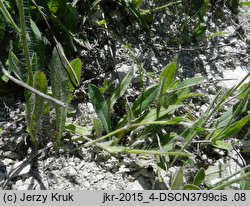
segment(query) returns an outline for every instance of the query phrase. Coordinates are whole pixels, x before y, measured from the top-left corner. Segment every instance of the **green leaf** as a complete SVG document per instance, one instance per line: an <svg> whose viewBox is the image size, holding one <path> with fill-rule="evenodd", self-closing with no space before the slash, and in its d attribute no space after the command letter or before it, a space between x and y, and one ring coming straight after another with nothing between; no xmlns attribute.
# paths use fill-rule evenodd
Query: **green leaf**
<svg viewBox="0 0 250 206"><path fill-rule="evenodd" d="M160 92L160 97L164 92L168 91L167 90L170 86L173 81L174 81L176 72L177 66L175 62L172 62L168 64L162 72L160 76L160 89L161 87Z"/></svg>
<svg viewBox="0 0 250 206"><path fill-rule="evenodd" d="M191 78L184 80L183 81L178 84L180 85L178 85L176 90L178 90L190 87L203 83L205 80L205 78L203 77L195 77Z"/></svg>
<svg viewBox="0 0 250 206"><path fill-rule="evenodd" d="M159 92L157 102L157 110L156 114L158 118L160 111L160 109L163 105L167 107L165 100L165 96L162 94L166 93L169 88L173 82L175 78L176 70L177 67L175 62L171 62L173 63L169 63L162 72L160 76L159 87L160 85Z"/></svg>
<svg viewBox="0 0 250 206"><path fill-rule="evenodd" d="M107 103L100 92L98 88L94 85L89 84L89 95L94 108L100 120L101 120L105 130L108 134L111 130L111 122L109 114L110 113L109 108Z"/></svg>
<svg viewBox="0 0 250 206"><path fill-rule="evenodd" d="M78 134L83 136L87 136L91 134L91 130L88 128L87 127L83 127L79 125L67 123L65 125L65 129L69 131L74 134Z"/></svg>
<svg viewBox="0 0 250 206"><path fill-rule="evenodd" d="M103 130L102 123L101 125L101 120L97 118L94 118L93 121L93 126L96 133L95 135L97 139L98 138L101 137Z"/></svg>
<svg viewBox="0 0 250 206"><path fill-rule="evenodd" d="M135 101L132 107L132 110L135 117L142 113L145 109L149 108L151 104L155 99L157 95L158 91L158 85L156 86L154 86L144 91Z"/></svg>
<svg viewBox="0 0 250 206"><path fill-rule="evenodd" d="M246 116L240 120L229 126L227 128L225 131L221 132L223 130L217 130L217 132L215 132L212 138L212 139L216 138L217 139L224 139L232 136L237 134L237 133L241 131L242 127L250 121L250 114Z"/></svg>
<svg viewBox="0 0 250 206"><path fill-rule="evenodd" d="M37 40L42 41L43 41L42 35L39 29L35 23L31 18L30 21L30 26Z"/></svg>
<svg viewBox="0 0 250 206"><path fill-rule="evenodd" d="M70 100L70 91L68 85L68 83L69 79L66 71L64 68L59 55L56 48L54 48L52 54L51 62L50 63L49 68L50 66L51 82L52 96L57 99L68 103ZM56 141L55 146L56 150L60 144L61 139L64 129L66 120L67 112L67 108L63 108L57 105L54 105L56 112L56 130L55 139Z"/></svg>
<svg viewBox="0 0 250 206"><path fill-rule="evenodd" d="M193 184L196 186L200 186L203 181L204 181L205 177L205 172L204 168L200 168L196 174L194 178Z"/></svg>
<svg viewBox="0 0 250 206"><path fill-rule="evenodd" d="M144 154L151 155L165 155L178 156L189 157L190 155L186 153L182 152L166 152L158 150L150 150L132 149L128 149L127 147L121 146L106 146L106 143L99 143L104 146L105 145L107 150L111 153L116 154L120 153L127 154L131 154L146 155Z"/></svg>
<svg viewBox="0 0 250 206"><path fill-rule="evenodd" d="M9 68L10 68L9 72L11 73L13 71L19 80L21 80L25 82L27 78L26 79L26 74L27 74L24 68L20 67L19 61L15 54L11 51L9 53L9 59L8 57L9 63Z"/></svg>
<svg viewBox="0 0 250 206"><path fill-rule="evenodd" d="M11 15L5 6L6 5L2 2L4 1L0 1L0 10L4 16L6 20L12 27L17 33L20 33L20 29L19 28L14 21Z"/></svg>
<svg viewBox="0 0 250 206"><path fill-rule="evenodd" d="M156 109L152 109L146 116L141 117L134 121L137 122L151 122L162 118L168 114L171 114L172 113L177 109L183 106L184 105L171 105L166 109L162 107L158 116L157 118Z"/></svg>
<svg viewBox="0 0 250 206"><path fill-rule="evenodd" d="M187 184L182 188L185 190L200 190L202 189L197 186L192 184Z"/></svg>
<svg viewBox="0 0 250 206"><path fill-rule="evenodd" d="M136 6L134 7L139 8L141 4L143 1L144 0L132 0L132 3Z"/></svg>
<svg viewBox="0 0 250 206"><path fill-rule="evenodd" d="M205 33L207 29L207 26L205 25L198 25L195 29L194 33L194 37L197 37Z"/></svg>
<svg viewBox="0 0 250 206"><path fill-rule="evenodd" d="M240 181L240 189L243 190L250 190L250 178L244 178L244 179ZM241 176L246 174L246 173L243 169L241 172Z"/></svg>
<svg viewBox="0 0 250 206"><path fill-rule="evenodd" d="M5 20L4 22L3 17L2 19L0 15L0 41L2 41L4 37L6 25Z"/></svg>
<svg viewBox="0 0 250 206"><path fill-rule="evenodd" d="M40 96L36 95L35 94L34 100L34 106L32 102L33 100L32 98L28 99L30 100L30 106L33 107L31 115L31 121L29 125L28 124L28 129L33 143L36 145L38 144L37 133L38 135L40 124L40 120L42 116L44 107L44 98ZM47 91L48 85L47 79L45 75L42 71L39 71L35 73L33 79L33 87L38 90L44 93L48 92ZM32 94L33 95L34 97L34 94Z"/></svg>
<svg viewBox="0 0 250 206"><path fill-rule="evenodd" d="M242 6L246 6L250 7L250 2L240 2L241 7Z"/></svg>
<svg viewBox="0 0 250 206"><path fill-rule="evenodd" d="M189 94L180 94L177 99L175 103L175 104L179 104L183 102L185 100L189 98L197 97L201 97L208 96L206 94L194 93L190 92Z"/></svg>
<svg viewBox="0 0 250 206"><path fill-rule="evenodd" d="M125 1L115 0L113 1L115 2L119 5L120 5L123 10L124 8L124 10L129 12L129 14L131 14L136 20L144 29L149 30L149 27L147 23L142 17L140 12L133 3L134 2L129 1Z"/></svg>
<svg viewBox="0 0 250 206"><path fill-rule="evenodd" d="M57 15L63 15L65 14L65 10L67 6L66 3L66 1L64 0L48 0L46 1L48 6L48 7L51 12Z"/></svg>
<svg viewBox="0 0 250 206"><path fill-rule="evenodd" d="M230 121L233 115L233 106L231 107L220 117L218 119L216 122L216 127L217 129L225 127Z"/></svg>
<svg viewBox="0 0 250 206"><path fill-rule="evenodd" d="M116 102L118 98L119 98L124 94L128 87L133 77L134 71L133 66L132 69L130 69L128 73L122 81L115 90L111 97L109 101L109 109L111 110Z"/></svg>
<svg viewBox="0 0 250 206"><path fill-rule="evenodd" d="M47 79L45 75L42 71L37 71L39 72L36 72L33 78L34 83L33 84L34 88L35 88L40 91L44 93L48 92L47 91L48 85Z"/></svg>
<svg viewBox="0 0 250 206"><path fill-rule="evenodd" d="M227 143L223 141L218 140L214 142L213 143L212 145L220 149L225 149L223 150L231 151L233 148L231 144L229 143Z"/></svg>
<svg viewBox="0 0 250 206"><path fill-rule="evenodd" d="M3 129L1 127L0 130L0 136L3 132Z"/></svg>
<svg viewBox="0 0 250 206"><path fill-rule="evenodd" d="M78 28L77 26L78 24L78 20L79 14L78 16L77 8L72 6L71 4L67 4L67 11L66 9L67 15L64 16L64 23L67 29L74 33L76 33Z"/></svg>
<svg viewBox="0 0 250 206"><path fill-rule="evenodd" d="M70 64L72 67L78 79L78 84L77 81L76 82L75 77L72 71L69 66L66 67L67 73L68 71L69 79L69 87L70 91L74 91L79 85L80 80L81 76L81 72L82 66L81 60L78 58L74 59L74 60L70 62Z"/></svg>
<svg viewBox="0 0 250 206"><path fill-rule="evenodd" d="M172 181L171 190L178 190L182 189L183 183L183 170L184 169L180 168L179 169L175 174Z"/></svg>

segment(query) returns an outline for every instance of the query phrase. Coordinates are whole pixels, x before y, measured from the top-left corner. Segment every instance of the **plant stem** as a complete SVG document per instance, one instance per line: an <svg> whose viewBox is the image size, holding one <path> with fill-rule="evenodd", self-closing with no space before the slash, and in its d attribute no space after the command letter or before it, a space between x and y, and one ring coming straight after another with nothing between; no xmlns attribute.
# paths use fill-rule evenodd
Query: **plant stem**
<svg viewBox="0 0 250 206"><path fill-rule="evenodd" d="M18 27L15 23L7 9L6 9L2 0L0 0L0 8L2 11L6 19L12 26L16 31L16 32L20 33L20 29Z"/></svg>
<svg viewBox="0 0 250 206"><path fill-rule="evenodd" d="M175 2L171 2L162 6L157 7L150 10L141 10L142 14L146 15L145 14L155 13L165 9L168 7L172 6L176 4L178 4L182 2L181 0Z"/></svg>
<svg viewBox="0 0 250 206"><path fill-rule="evenodd" d="M225 183L219 185L212 188L210 189L213 190L220 190L230 185L239 181L247 178L250 177L250 172L247 173L239 177L229 181Z"/></svg>
<svg viewBox="0 0 250 206"><path fill-rule="evenodd" d="M85 144L86 145L83 145L87 147L96 143L104 140L107 139L107 138L119 133L123 131L129 130L137 127L151 125L161 125L174 124L178 124L176 123L171 123L171 119L170 121L160 121L144 122L138 123L127 125L118 129L103 136L95 140L90 141ZM180 124L182 124L182 122L177 123Z"/></svg>
<svg viewBox="0 0 250 206"><path fill-rule="evenodd" d="M240 170L235 173L231 175L216 183L218 185L220 185L224 182L235 176L241 172L244 171L248 171L246 170L250 169L250 165L248 165L246 166Z"/></svg>
<svg viewBox="0 0 250 206"><path fill-rule="evenodd" d="M25 19L23 6L23 2L22 0L18 0L18 6L20 22L21 30L21 37L23 46L23 50L28 73L28 84L31 85L32 85L33 81L32 66L30 62L29 53L29 51L26 36L26 30Z"/></svg>
<svg viewBox="0 0 250 206"><path fill-rule="evenodd" d="M36 89L23 82L22 82L19 80L10 75L3 67L1 61L0 63L0 67L2 67L2 70L4 74L5 75L11 80L17 84L21 86L38 95L42 97L47 100L59 105L59 106L66 107L67 107L67 104L52 97L43 93Z"/></svg>

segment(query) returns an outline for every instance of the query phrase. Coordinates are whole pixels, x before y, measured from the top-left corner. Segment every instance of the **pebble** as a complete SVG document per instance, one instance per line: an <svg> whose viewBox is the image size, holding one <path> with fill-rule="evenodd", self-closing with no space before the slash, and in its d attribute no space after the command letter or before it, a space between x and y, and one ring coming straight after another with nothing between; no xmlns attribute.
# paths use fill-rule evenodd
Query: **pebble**
<svg viewBox="0 0 250 206"><path fill-rule="evenodd" d="M77 172L75 168L71 166L69 166L68 170L68 174L69 176L74 177L77 175Z"/></svg>
<svg viewBox="0 0 250 206"><path fill-rule="evenodd" d="M58 180L56 176L53 172L49 172L47 175L48 182L54 184L55 184L59 181Z"/></svg>
<svg viewBox="0 0 250 206"><path fill-rule="evenodd" d="M102 174L98 174L95 178L94 182L98 182L99 181L105 177L106 176Z"/></svg>

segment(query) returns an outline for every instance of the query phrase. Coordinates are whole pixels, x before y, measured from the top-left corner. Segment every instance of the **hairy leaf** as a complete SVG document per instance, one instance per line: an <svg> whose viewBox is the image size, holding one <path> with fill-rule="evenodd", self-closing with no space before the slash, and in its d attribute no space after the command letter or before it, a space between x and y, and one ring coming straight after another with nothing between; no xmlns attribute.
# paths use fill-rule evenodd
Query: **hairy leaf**
<svg viewBox="0 0 250 206"><path fill-rule="evenodd" d="M69 88L68 85L68 76L66 71L63 66L56 48L54 48L50 65L51 77L51 85L52 93L53 97L64 102L69 102L70 94ZM63 108L57 105L55 105L56 115L56 132L55 136L56 144L59 144L61 139L65 124L67 113L67 108ZM54 146L57 147L57 145Z"/></svg>
<svg viewBox="0 0 250 206"><path fill-rule="evenodd" d="M40 96L32 94L32 95L36 96L34 98L34 106L30 101L30 106L33 107L31 113L31 121L28 127L30 135L34 144L38 144L37 133L39 132L40 126L40 121L43 113L44 105L44 98ZM48 92L47 91L48 85L47 79L45 75L42 71L39 71L34 74L33 83L33 87L38 90L44 93ZM29 100L32 101L32 99Z"/></svg>

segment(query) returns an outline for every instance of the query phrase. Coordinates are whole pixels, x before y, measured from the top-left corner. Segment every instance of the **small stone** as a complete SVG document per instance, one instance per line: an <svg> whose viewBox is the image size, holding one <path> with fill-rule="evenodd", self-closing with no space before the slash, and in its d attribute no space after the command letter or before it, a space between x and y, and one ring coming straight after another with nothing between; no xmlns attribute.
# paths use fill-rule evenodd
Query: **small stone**
<svg viewBox="0 0 250 206"><path fill-rule="evenodd" d="M77 171L73 168L75 167L69 166L68 169L68 175L72 177L78 176L77 175Z"/></svg>
<svg viewBox="0 0 250 206"><path fill-rule="evenodd" d="M74 158L74 163L76 164L80 164L81 163L81 159L79 158Z"/></svg>
<svg viewBox="0 0 250 206"><path fill-rule="evenodd" d="M239 45L241 48L242 49L247 49L248 47L248 45L244 42L243 41L239 43Z"/></svg>
<svg viewBox="0 0 250 206"><path fill-rule="evenodd" d="M136 180L137 181L135 181L129 185L129 186L124 189L127 190L144 190L140 183Z"/></svg>
<svg viewBox="0 0 250 206"><path fill-rule="evenodd" d="M87 108L90 113L95 113L94 107L93 107L92 103L88 102L87 104Z"/></svg>
<svg viewBox="0 0 250 206"><path fill-rule="evenodd" d="M96 176L96 181L99 181L105 177L103 174L100 174Z"/></svg>
<svg viewBox="0 0 250 206"><path fill-rule="evenodd" d="M85 182L84 187L85 185L85 188L89 189L91 185L89 182Z"/></svg>
<svg viewBox="0 0 250 206"><path fill-rule="evenodd" d="M31 182L35 181L34 180L34 178L33 177L28 177L30 178L25 179L24 184L28 185L35 184Z"/></svg>
<svg viewBox="0 0 250 206"><path fill-rule="evenodd" d="M246 42L249 46L250 45L250 35L246 37Z"/></svg>
<svg viewBox="0 0 250 206"><path fill-rule="evenodd" d="M108 189L108 184L106 183L102 183L101 185L100 183L100 188L104 190L107 189Z"/></svg>
<svg viewBox="0 0 250 206"><path fill-rule="evenodd" d="M234 34L236 30L235 29L233 26L229 26L224 30L228 33L230 33L230 35Z"/></svg>
<svg viewBox="0 0 250 206"><path fill-rule="evenodd" d="M69 162L70 167L71 166L75 166L76 165L75 162L71 162L73 161Z"/></svg>
<svg viewBox="0 0 250 206"><path fill-rule="evenodd" d="M17 180L15 184L17 187L22 186L24 184L22 180Z"/></svg>
<svg viewBox="0 0 250 206"><path fill-rule="evenodd" d="M25 184L20 186L16 189L19 190L28 190L29 189L29 185Z"/></svg>
<svg viewBox="0 0 250 206"><path fill-rule="evenodd" d="M137 68L135 65L130 66L125 64L123 64L123 65L119 67L116 71L117 71L117 75L115 74L116 73L112 74L112 79L117 79L116 76L118 75L118 79L121 81L123 80L129 71L133 68L134 70L134 76L131 82L134 84L138 83L140 82L140 78L138 74L136 74Z"/></svg>
<svg viewBox="0 0 250 206"><path fill-rule="evenodd" d="M59 181L58 180L55 174L51 172L50 171L47 175L48 182L54 184L55 184Z"/></svg>
<svg viewBox="0 0 250 206"><path fill-rule="evenodd" d="M241 81L248 73L247 69L242 68L244 67L238 66L237 66L235 70L227 70L223 71L223 78L228 80L222 82L221 85L222 86L223 86L227 88L231 88L232 87ZM245 82L249 81L250 79L249 77Z"/></svg>

